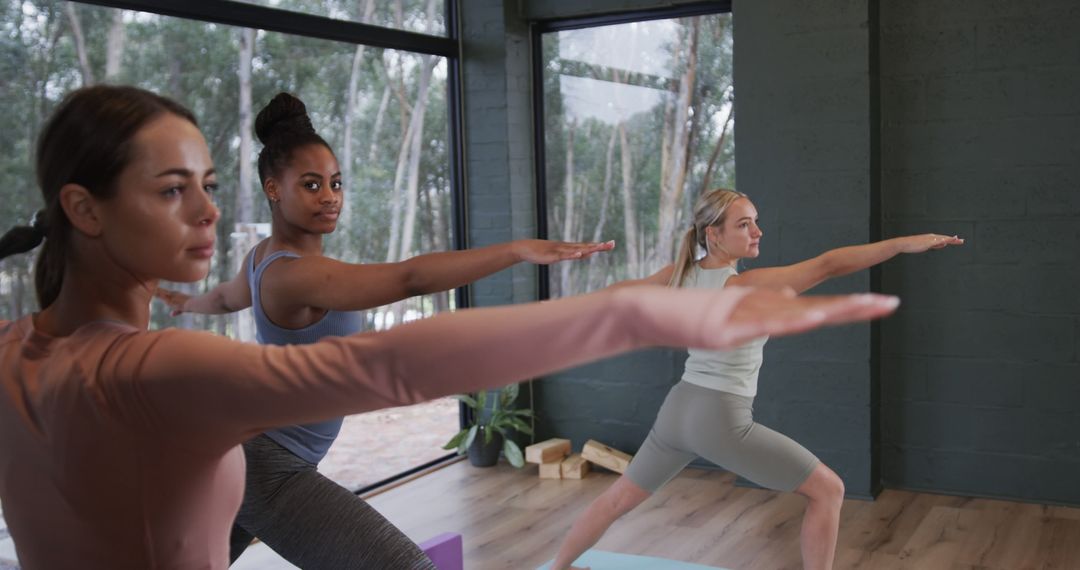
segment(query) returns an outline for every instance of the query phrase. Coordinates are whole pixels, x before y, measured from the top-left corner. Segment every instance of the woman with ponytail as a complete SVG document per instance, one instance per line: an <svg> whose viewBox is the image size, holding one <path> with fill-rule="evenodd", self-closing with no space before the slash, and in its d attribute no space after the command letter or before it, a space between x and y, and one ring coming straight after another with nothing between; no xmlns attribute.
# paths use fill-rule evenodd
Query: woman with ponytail
<svg viewBox="0 0 1080 570"><path fill-rule="evenodd" d="M565 570L598 540L614 522L647 499L699 456L769 489L799 493L808 499L801 532L803 568L818 570L832 568L844 491L843 481L808 450L786 436L753 421L752 408L767 335L730 349L690 349L681 381L673 385L649 434L623 475L588 507L572 526L549 570ZM758 257L762 232L755 207L745 194L720 188L703 195L695 206L693 224L685 233L674 262L647 278L619 283L612 287L642 284L665 284L675 288L718 290L733 287L765 287L802 293L826 280L865 269L903 253L918 253L964 243L959 237L930 234L911 236L831 250L810 260L787 266L756 269L740 273L735 269L739 260Z"/></svg>
<svg viewBox="0 0 1080 570"><path fill-rule="evenodd" d="M229 532L244 492L244 456L239 444L276 426L303 424L470 391L492 388L644 346L729 347L759 335L789 332L888 314L898 302L890 297L795 298L763 291L692 292L653 288L600 293L547 303L456 312L380 332L330 338L305 346L266 346L237 342L208 333L173 329L148 332L151 299L159 281L194 282L207 277L219 213L212 200L217 180L209 150L190 112L168 99L132 87L94 86L68 94L47 122L38 142L36 170L46 212L28 227L15 228L0 238L0 259L44 241L35 274L41 311L0 323L0 500L21 567L27 570L66 568L101 569L132 568L225 569L229 562Z"/></svg>

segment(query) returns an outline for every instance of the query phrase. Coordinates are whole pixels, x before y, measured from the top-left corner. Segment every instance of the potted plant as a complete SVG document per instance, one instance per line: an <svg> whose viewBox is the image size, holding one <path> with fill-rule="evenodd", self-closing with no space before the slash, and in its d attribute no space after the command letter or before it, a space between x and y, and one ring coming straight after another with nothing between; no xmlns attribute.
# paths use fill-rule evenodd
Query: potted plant
<svg viewBox="0 0 1080 570"><path fill-rule="evenodd" d="M497 462L500 448L512 466L521 468L525 463L521 448L510 437L514 431L530 435L534 432L525 420L533 415L532 409L514 409L512 405L519 395L518 385L514 384L498 391L498 396L493 400L491 410L487 409L488 391L481 391L474 397L467 395L459 395L453 396L471 409L470 424L455 435L444 445L443 449L456 449L458 454L468 453L470 463L476 466L492 466Z"/></svg>

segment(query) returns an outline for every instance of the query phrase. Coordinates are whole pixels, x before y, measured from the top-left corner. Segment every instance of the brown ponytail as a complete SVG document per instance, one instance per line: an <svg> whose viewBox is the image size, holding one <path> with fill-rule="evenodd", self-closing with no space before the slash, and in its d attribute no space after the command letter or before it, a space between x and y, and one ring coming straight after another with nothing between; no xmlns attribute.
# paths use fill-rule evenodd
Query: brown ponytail
<svg viewBox="0 0 1080 570"><path fill-rule="evenodd" d="M36 159L37 182L45 203L45 208L37 214L31 226L18 226L0 237L0 259L30 250L45 242L35 265L35 287L40 308L46 308L54 302L62 286L71 225L59 202L60 189L67 184L80 184L98 199L106 200L115 194L114 182L133 156L132 140L142 127L161 114L170 113L197 124L193 114L180 104L145 90L126 86L98 85L77 90L67 95L47 122L38 140Z"/></svg>

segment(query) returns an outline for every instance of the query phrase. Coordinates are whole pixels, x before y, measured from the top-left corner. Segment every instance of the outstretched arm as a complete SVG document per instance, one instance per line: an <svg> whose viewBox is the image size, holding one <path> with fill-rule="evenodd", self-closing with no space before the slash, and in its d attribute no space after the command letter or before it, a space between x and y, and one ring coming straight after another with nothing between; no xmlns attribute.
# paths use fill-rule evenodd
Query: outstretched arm
<svg viewBox="0 0 1080 570"><path fill-rule="evenodd" d="M280 425L296 424L422 401L450 394L497 387L648 345L726 349L760 336L790 334L825 325L868 319L888 314L897 306L896 298L878 295L802 298L779 292L735 288L724 290L685 290L643 286L523 305L458 311L400 326L388 331L330 338L310 345L265 346L233 341L210 334L172 329L150 333L135 331L118 333L96 367L99 377L93 386L106 413L133 426L205 450L226 449L259 432Z"/></svg>
<svg viewBox="0 0 1080 570"><path fill-rule="evenodd" d="M594 253L611 250L615 243L573 243L542 240L520 240L480 248L420 255L398 263L366 264L351 264L319 256L311 256L281 261L271 267L275 277L262 282L263 294L296 307L315 307L334 310L361 310L384 305L414 296L449 290L472 282L521 262L548 264L560 261L586 259Z"/></svg>
<svg viewBox="0 0 1080 570"><path fill-rule="evenodd" d="M641 285L667 285L674 270L674 264L669 264L650 276L638 279L631 279L617 282L607 287L608 290L624 288L625 287Z"/></svg>
<svg viewBox="0 0 1080 570"><path fill-rule="evenodd" d="M778 288L789 287L800 293L810 289L828 279L856 272L885 261L901 253L919 253L952 245L964 244L962 237L933 234L921 234L890 239L863 245L844 247L828 251L817 257L791 265L750 270L730 278L727 282L732 285Z"/></svg>
<svg viewBox="0 0 1080 570"><path fill-rule="evenodd" d="M246 256L240 270L233 278L218 285L204 294L193 296L184 293L159 286L155 291L155 296L167 304L171 309L170 316L177 316L185 312L205 314L221 314L235 312L250 307L252 303L250 289L245 270L248 261ZM253 254L253 249L248 256Z"/></svg>

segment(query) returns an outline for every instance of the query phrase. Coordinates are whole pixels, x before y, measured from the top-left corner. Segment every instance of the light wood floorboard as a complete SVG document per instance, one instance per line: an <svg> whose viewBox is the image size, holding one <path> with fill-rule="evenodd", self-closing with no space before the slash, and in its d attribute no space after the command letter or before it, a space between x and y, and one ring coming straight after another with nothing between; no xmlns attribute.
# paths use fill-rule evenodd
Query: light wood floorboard
<svg viewBox="0 0 1080 570"><path fill-rule="evenodd" d="M892 490L885 490L876 501L847 500L843 506L836 569L899 570L983 570L1080 569L1080 509ZM565 531L582 509L616 479L614 474L594 473L583 480L539 480L536 465L517 470L505 465L481 469L461 461L370 498L371 504L418 541L449 530L464 535L466 570L533 569L553 557ZM734 476L723 472L688 469L611 529L596 547L603 550L662 557L737 570L801 569L798 539L804 500L801 496L733 486Z"/></svg>

